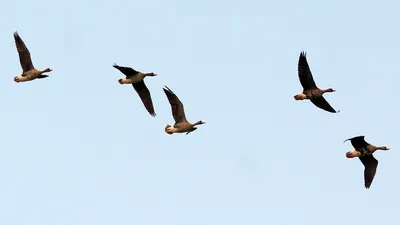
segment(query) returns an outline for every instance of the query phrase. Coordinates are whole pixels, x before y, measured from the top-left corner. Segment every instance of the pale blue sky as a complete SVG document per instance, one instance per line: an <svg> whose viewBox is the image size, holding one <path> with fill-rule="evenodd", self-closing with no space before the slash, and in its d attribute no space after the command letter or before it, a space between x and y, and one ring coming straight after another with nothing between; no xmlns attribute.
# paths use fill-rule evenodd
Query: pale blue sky
<svg viewBox="0 0 400 225"><path fill-rule="evenodd" d="M318 1L314 0L260 1L211 0L195 1L96 1L17 0L4 2L0 9L2 74L0 78L0 92L2 104L0 155L0 225L13 225L294 225L399 225L398 132L398 106L400 33L398 27L400 2L392 1ZM292 98L302 90L297 75L298 53L307 51L308 60L316 82L322 88L334 88L338 92L326 94L326 98L340 114L333 114L322 111L308 102L297 102ZM378 171L370 190L364 190L363 166L358 159L347 159L344 154L353 147L342 140L364 134L369 143L389 146L393 151L377 153ZM146 78L158 117L151 118L131 86L118 84L117 80L124 75L112 67L113 63L134 68L144 72L156 72L159 76ZM208 122L189 135L166 135L164 125L173 123L170 106L162 88L165 84L184 102L187 118L191 121L203 120ZM34 65L40 69L53 68L49 78L26 83L13 83L13 77L22 73L12 34L16 30L30 49Z"/></svg>

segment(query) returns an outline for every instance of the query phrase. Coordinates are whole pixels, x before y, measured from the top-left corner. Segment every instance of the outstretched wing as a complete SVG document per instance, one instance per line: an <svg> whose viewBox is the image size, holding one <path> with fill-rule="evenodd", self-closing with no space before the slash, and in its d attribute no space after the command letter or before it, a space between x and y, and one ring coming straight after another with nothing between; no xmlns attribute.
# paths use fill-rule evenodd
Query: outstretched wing
<svg viewBox="0 0 400 225"><path fill-rule="evenodd" d="M23 72L29 71L33 69L34 69L33 63L32 62L30 53L28 49L23 41L17 32L14 32L14 38L16 46L19 56L21 66L23 70Z"/></svg>
<svg viewBox="0 0 400 225"><path fill-rule="evenodd" d="M172 114L176 123L187 121L186 118L183 105L182 103L176 95L166 86L163 89L168 99L171 106Z"/></svg>
<svg viewBox="0 0 400 225"><path fill-rule="evenodd" d="M135 83L132 84L134 88L138 94L142 101L146 109L150 114L151 116L155 117L156 115L155 111L154 110L153 103L152 101L150 92L146 86L143 80L141 82Z"/></svg>
<svg viewBox="0 0 400 225"><path fill-rule="evenodd" d="M374 155L366 155L368 156L360 157L359 158L360 160L363 164L365 168L364 171L364 178L365 188L369 189L371 185L373 180L376 173L377 168L378 164L378 160L377 160L372 156Z"/></svg>
<svg viewBox="0 0 400 225"><path fill-rule="evenodd" d="M301 84L304 90L310 89L317 88L317 87L315 83L311 72L306 58L306 54L305 52L301 52L299 57L298 68L298 74L300 81Z"/></svg>
<svg viewBox="0 0 400 225"><path fill-rule="evenodd" d="M314 99L310 99L310 100L313 104L319 108L323 109L324 110L332 113L336 113L340 111L338 111L334 110L332 106L327 102L325 98L321 96L321 97Z"/></svg>
<svg viewBox="0 0 400 225"><path fill-rule="evenodd" d="M133 69L134 68L129 67L117 66L119 65L115 64L112 66L117 69L125 75L127 76L131 76L136 74L139 72Z"/></svg>
<svg viewBox="0 0 400 225"><path fill-rule="evenodd" d="M344 142L345 142L349 140L351 141L352 146L356 149L364 148L368 145L370 144L366 142L364 138L366 136L355 136L357 137L350 138L345 140Z"/></svg>

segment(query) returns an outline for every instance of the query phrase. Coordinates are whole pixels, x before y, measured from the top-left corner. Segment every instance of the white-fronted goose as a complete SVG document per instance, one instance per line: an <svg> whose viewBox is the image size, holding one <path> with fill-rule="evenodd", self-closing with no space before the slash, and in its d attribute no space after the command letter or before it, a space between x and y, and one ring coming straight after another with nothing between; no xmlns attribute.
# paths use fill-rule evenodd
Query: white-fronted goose
<svg viewBox="0 0 400 225"><path fill-rule="evenodd" d="M14 32L14 38L16 46L19 56L21 66L23 70L23 73L19 76L15 76L14 79L15 82L23 82L30 81L35 79L39 79L48 77L48 75L42 73L50 72L53 71L49 68L48 68L42 71L40 70L35 69L32 62L30 53L28 49L23 41L17 32Z"/></svg>
<svg viewBox="0 0 400 225"><path fill-rule="evenodd" d="M150 92L146 86L144 82L144 78L147 76L156 76L158 75L152 72L150 73L145 73L139 72L130 67L126 67L118 66L116 63L112 66L117 69L125 75L127 77L119 79L118 81L121 85L124 84L132 84L132 85L138 94L142 101L146 109L149 113L151 116L155 117L156 115L153 105Z"/></svg>
<svg viewBox="0 0 400 225"><path fill-rule="evenodd" d="M298 65L298 75L303 89L302 93L295 95L294 98L296 100L301 100L308 99L316 106L320 108L329 112L336 113L340 111L336 111L332 107L325 99L323 96L324 93L329 92L336 92L332 88L324 89L326 90L319 89L315 83L307 61L305 52L301 52L300 55Z"/></svg>
<svg viewBox="0 0 400 225"><path fill-rule="evenodd" d="M355 148L351 151L345 153L347 158L351 158L358 157L363 164L365 168L364 171L364 178L365 188L369 189L371 185L375 175L378 164L378 160L374 159L373 153L378 150L391 150L385 146L378 147L370 144L368 143L364 140L364 136L357 136L352 138L351 138L344 141L345 142L349 140L350 140L352 145Z"/></svg>
<svg viewBox="0 0 400 225"><path fill-rule="evenodd" d="M171 109L173 117L176 123L172 126L167 124L165 128L165 132L168 134L172 135L174 133L182 133L186 132L186 135L193 131L197 129L196 125L204 124L206 122L200 121L202 120L195 122L197 123L192 124L187 121L184 110L184 107L182 103L176 95L166 86L163 89L168 99L171 106Z"/></svg>

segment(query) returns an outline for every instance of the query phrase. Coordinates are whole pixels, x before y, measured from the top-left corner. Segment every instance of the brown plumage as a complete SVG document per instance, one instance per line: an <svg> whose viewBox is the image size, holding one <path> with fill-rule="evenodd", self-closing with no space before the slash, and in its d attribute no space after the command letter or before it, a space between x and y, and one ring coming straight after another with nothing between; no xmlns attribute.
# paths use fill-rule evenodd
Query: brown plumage
<svg viewBox="0 0 400 225"><path fill-rule="evenodd" d="M349 140L350 140L352 145L355 149L346 153L346 157L349 158L359 157L360 160L363 164L365 168L364 171L364 184L365 188L369 189L375 176L378 164L378 160L374 159L373 153L378 150L391 150L385 146L378 147L370 144L365 141L364 136L358 136L351 138L344 141L345 142Z"/></svg>
<svg viewBox="0 0 400 225"><path fill-rule="evenodd" d="M15 82L23 82L30 81L35 79L39 79L48 77L48 75L42 73L53 71L49 68L48 68L42 71L40 70L35 69L32 62L30 53L28 49L23 41L17 32L13 32L15 33L13 34L17 50L19 57L20 62L23 72L20 76L15 76L14 79Z"/></svg>
<svg viewBox="0 0 400 225"><path fill-rule="evenodd" d="M144 82L144 78L147 76L155 76L158 74L152 73L142 73L137 71L130 67L126 67L118 66L116 63L112 66L117 69L125 75L127 77L117 80L121 84L132 84L135 90L138 94L142 101L146 109L149 113L151 116L155 117L156 115L153 105L153 104L150 92L146 86Z"/></svg>
<svg viewBox="0 0 400 225"><path fill-rule="evenodd" d="M170 125L166 125L165 130L166 133L171 135L174 133L182 133L186 132L186 135L193 131L197 129L195 126L206 123L200 120L193 124L187 121L184 110L184 107L182 103L176 95L166 86L163 89L168 99L171 106L171 109L173 117L176 123L172 126Z"/></svg>
<svg viewBox="0 0 400 225"><path fill-rule="evenodd" d="M294 100L301 100L308 99L317 107L329 112L335 113L340 112L333 109L333 108L326 100L323 96L324 93L329 92L336 92L332 88L324 89L326 90L319 89L315 83L307 61L305 52L301 52L300 55L298 65L298 74L300 82L303 88L302 93L294 96Z"/></svg>

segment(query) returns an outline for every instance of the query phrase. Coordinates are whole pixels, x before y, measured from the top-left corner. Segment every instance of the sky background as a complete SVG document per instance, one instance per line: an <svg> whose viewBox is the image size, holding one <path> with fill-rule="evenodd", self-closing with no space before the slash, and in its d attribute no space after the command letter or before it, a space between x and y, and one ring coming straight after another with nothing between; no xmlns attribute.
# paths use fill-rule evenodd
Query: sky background
<svg viewBox="0 0 400 225"><path fill-rule="evenodd" d="M345 1L288 0L276 1L235 0L171 1L153 0L139 1L16 0L3 2L0 9L2 74L0 78L1 112L0 173L0 225L13 225L294 225L399 225L400 182L398 177L399 139L398 106L400 33L398 27L400 2L396 1ZM320 110L307 101L294 101L293 96L303 91L296 72L300 51L307 51L307 58L318 87L337 89L336 93L328 93L324 96L339 113L333 114ZM370 190L364 189L363 164L357 159L346 159L345 152L352 149L350 142L342 143L345 139L364 134L368 142L375 145L387 145L392 151L375 153L380 164ZM111 66L115 63L145 72L155 72L159 76L146 78L145 82L151 93L157 117L151 118L131 85L118 85L122 74ZM164 125L174 123L168 101L162 89L165 84L183 101L188 121L203 120L207 122L189 135L182 134L166 135ZM22 72L13 38L13 31L18 31L31 53L34 65L38 69L53 68L49 78L25 83L15 83L12 78Z"/></svg>

